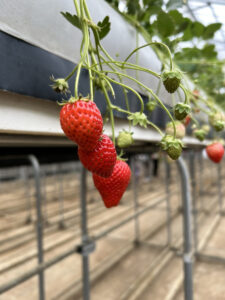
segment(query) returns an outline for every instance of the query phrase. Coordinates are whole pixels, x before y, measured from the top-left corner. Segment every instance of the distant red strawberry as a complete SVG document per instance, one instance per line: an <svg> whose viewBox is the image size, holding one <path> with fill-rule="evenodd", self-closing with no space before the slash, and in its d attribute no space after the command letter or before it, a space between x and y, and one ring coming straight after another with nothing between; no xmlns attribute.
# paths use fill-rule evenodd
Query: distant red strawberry
<svg viewBox="0 0 225 300"><path fill-rule="evenodd" d="M211 144L206 147L206 151L208 156L213 162L218 163L222 160L224 153L224 148L222 144L218 142L215 142Z"/></svg>
<svg viewBox="0 0 225 300"><path fill-rule="evenodd" d="M110 177L106 178L101 177L95 174L93 174L93 179L95 186L98 190L100 193L106 207L109 208L115 206L117 206L125 191L127 187L130 180L131 175L131 171L127 163L123 161L119 160L118 159L114 167L112 175Z"/></svg>
<svg viewBox="0 0 225 300"><path fill-rule="evenodd" d="M186 128L188 126L191 120L191 119L190 115L187 115L183 121L183 123L185 126Z"/></svg>
<svg viewBox="0 0 225 300"><path fill-rule="evenodd" d="M194 98L197 99L198 99L200 94L198 90L196 89L194 89L193 92Z"/></svg>
<svg viewBox="0 0 225 300"><path fill-rule="evenodd" d="M92 151L87 151L83 148L78 147L78 153L80 160L84 166L86 168L90 171L102 177L108 177L112 174L114 166L115 165L117 156L115 148L113 143L107 135L103 134L97 144L94 150Z"/></svg>
<svg viewBox="0 0 225 300"><path fill-rule="evenodd" d="M68 138L76 143L81 147L89 151L95 148L102 133L103 126L103 122L101 114L95 103L93 101L79 100L76 101L75 99L71 98L70 102L64 105L60 112L60 120L61 126L65 134Z"/></svg>

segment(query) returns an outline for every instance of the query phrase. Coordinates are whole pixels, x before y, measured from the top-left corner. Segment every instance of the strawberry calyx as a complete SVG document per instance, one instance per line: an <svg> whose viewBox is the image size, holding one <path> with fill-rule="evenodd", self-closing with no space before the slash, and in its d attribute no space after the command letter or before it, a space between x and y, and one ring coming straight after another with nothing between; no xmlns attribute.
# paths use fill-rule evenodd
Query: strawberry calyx
<svg viewBox="0 0 225 300"><path fill-rule="evenodd" d="M181 82L182 76L181 72L178 70L174 70L172 71L164 71L161 76L164 86L169 93L174 93L178 88Z"/></svg>
<svg viewBox="0 0 225 300"><path fill-rule="evenodd" d="M191 109L190 105L183 103L177 103L174 108L174 114L176 119L178 120L182 120L190 113Z"/></svg>
<svg viewBox="0 0 225 300"><path fill-rule="evenodd" d="M120 148L126 148L133 144L134 141L132 136L133 134L133 132L125 131L127 130L122 130L121 132L120 130L117 140L117 146Z"/></svg>
<svg viewBox="0 0 225 300"><path fill-rule="evenodd" d="M79 98L71 97L70 98L67 103L74 103L78 101L82 101L87 102L92 101L90 99L86 97L80 96Z"/></svg>
<svg viewBox="0 0 225 300"><path fill-rule="evenodd" d="M147 117L144 113L138 112L134 113L131 113L133 114L129 116L128 119L129 120L131 120L132 121L134 126L138 124L143 127L147 128Z"/></svg>
<svg viewBox="0 0 225 300"><path fill-rule="evenodd" d="M67 93L69 90L69 86L67 81L63 78L59 78L55 79L53 75L52 77L51 75L50 80L54 82L53 83L51 86L54 91L58 93Z"/></svg>
<svg viewBox="0 0 225 300"><path fill-rule="evenodd" d="M125 154L123 150L121 150L119 155L117 155L117 160L124 161L125 162L129 159L121 157Z"/></svg>
<svg viewBox="0 0 225 300"><path fill-rule="evenodd" d="M57 105L63 106L69 103L70 104L72 104L78 101L79 101L83 100L82 101L86 102L93 101L88 98L85 98L81 96L78 98L76 98L72 96L68 99L70 100L66 100L64 99L60 102L56 102L59 104Z"/></svg>

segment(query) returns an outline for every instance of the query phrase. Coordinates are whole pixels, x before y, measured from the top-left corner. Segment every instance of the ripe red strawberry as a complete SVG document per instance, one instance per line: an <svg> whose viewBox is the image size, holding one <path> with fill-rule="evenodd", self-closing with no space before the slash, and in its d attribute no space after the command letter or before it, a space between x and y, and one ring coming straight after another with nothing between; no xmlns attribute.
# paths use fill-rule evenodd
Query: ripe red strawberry
<svg viewBox="0 0 225 300"><path fill-rule="evenodd" d="M108 177L112 174L114 166L115 165L117 156L115 148L113 143L107 135L103 134L97 144L94 150L92 151L87 151L83 148L78 147L78 153L80 160L86 169L102 177Z"/></svg>
<svg viewBox="0 0 225 300"><path fill-rule="evenodd" d="M197 100L198 99L200 94L198 90L196 89L194 89L193 92L194 98Z"/></svg>
<svg viewBox="0 0 225 300"><path fill-rule="evenodd" d="M224 153L224 148L222 144L218 142L215 142L211 144L206 147L206 151L208 156L213 162L218 163L222 160Z"/></svg>
<svg viewBox="0 0 225 300"><path fill-rule="evenodd" d="M187 115L183 121L183 123L185 126L186 128L188 126L191 120L191 116L189 115Z"/></svg>
<svg viewBox="0 0 225 300"><path fill-rule="evenodd" d="M95 148L102 133L103 126L103 122L101 114L95 103L92 101L78 100L72 103L73 99L72 97L72 101L64 105L60 112L60 120L61 126L66 136L70 139L76 143L81 147L86 149L90 151Z"/></svg>
<svg viewBox="0 0 225 300"><path fill-rule="evenodd" d="M117 206L125 191L127 187L130 180L131 175L131 171L127 163L123 161L119 160L117 160L115 165L113 171L112 175L110 177L106 178L101 177L95 174L93 174L93 179L95 186L98 190L100 193L106 207L109 208L113 206Z"/></svg>

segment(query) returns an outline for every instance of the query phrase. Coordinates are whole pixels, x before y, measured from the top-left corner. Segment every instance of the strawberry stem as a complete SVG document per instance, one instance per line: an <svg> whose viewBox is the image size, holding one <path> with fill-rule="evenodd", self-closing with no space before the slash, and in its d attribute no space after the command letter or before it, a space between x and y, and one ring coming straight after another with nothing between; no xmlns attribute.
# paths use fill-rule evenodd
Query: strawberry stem
<svg viewBox="0 0 225 300"><path fill-rule="evenodd" d="M173 69L173 63L172 56L171 52L169 48L166 44L159 42L150 42L135 49L130 53L124 61L123 63L127 62L128 59L136 52L143 48L148 47L146 46L156 45L160 45L164 47L168 53L170 64L170 71L174 70Z"/></svg>

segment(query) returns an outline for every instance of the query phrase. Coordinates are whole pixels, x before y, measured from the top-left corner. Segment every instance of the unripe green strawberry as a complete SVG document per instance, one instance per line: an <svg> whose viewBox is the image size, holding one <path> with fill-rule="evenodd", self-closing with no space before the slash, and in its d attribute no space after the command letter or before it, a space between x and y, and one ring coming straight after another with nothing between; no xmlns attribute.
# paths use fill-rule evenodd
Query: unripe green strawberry
<svg viewBox="0 0 225 300"><path fill-rule="evenodd" d="M201 129L195 129L194 132L195 137L200 141L203 141L205 138L206 134L207 134L205 130Z"/></svg>
<svg viewBox="0 0 225 300"><path fill-rule="evenodd" d="M217 131L222 131L225 127L225 117L223 113L218 111L214 113L211 113L209 116L209 122L212 127Z"/></svg>
<svg viewBox="0 0 225 300"><path fill-rule="evenodd" d="M117 146L120 148L124 148L128 147L133 144L134 141L132 135L134 133L130 132L124 130L120 132L117 139Z"/></svg>
<svg viewBox="0 0 225 300"><path fill-rule="evenodd" d="M191 109L190 105L183 103L177 103L174 108L174 114L176 119L178 120L182 120L190 113Z"/></svg>
<svg viewBox="0 0 225 300"><path fill-rule="evenodd" d="M157 104L154 100L149 99L149 100L146 104L146 109L150 112L154 111L155 108Z"/></svg>
<svg viewBox="0 0 225 300"><path fill-rule="evenodd" d="M67 81L63 78L54 79L53 75L50 79L54 82L53 83L51 86L55 92L56 91L58 93L64 93L68 92L69 87Z"/></svg>
<svg viewBox="0 0 225 300"><path fill-rule="evenodd" d="M208 134L210 130L210 126L206 124L202 126L202 131L203 129L206 133L207 134Z"/></svg>
<svg viewBox="0 0 225 300"><path fill-rule="evenodd" d="M174 93L178 88L180 84L182 77L180 71L176 70L172 71L167 71L163 72L162 76L162 80L164 85L166 89L169 93Z"/></svg>
<svg viewBox="0 0 225 300"><path fill-rule="evenodd" d="M175 139L171 136L167 135L168 136L164 136L161 142L161 146L163 150L165 150L171 159L176 160L178 159L182 152L182 149L183 145L180 139Z"/></svg>
<svg viewBox="0 0 225 300"><path fill-rule="evenodd" d="M216 121L214 124L213 128L217 131L221 131L224 130L225 126L225 122L223 121Z"/></svg>
<svg viewBox="0 0 225 300"><path fill-rule="evenodd" d="M185 136L186 132L185 126L179 121L175 121L176 133L176 138L182 139ZM173 124L174 123L170 122L166 124L166 134L169 135L173 136L174 132Z"/></svg>
<svg viewBox="0 0 225 300"><path fill-rule="evenodd" d="M168 148L167 151L166 151L170 158L174 160L177 160L180 156L182 152L182 146L178 143L173 143L175 144L171 144Z"/></svg>

